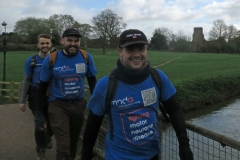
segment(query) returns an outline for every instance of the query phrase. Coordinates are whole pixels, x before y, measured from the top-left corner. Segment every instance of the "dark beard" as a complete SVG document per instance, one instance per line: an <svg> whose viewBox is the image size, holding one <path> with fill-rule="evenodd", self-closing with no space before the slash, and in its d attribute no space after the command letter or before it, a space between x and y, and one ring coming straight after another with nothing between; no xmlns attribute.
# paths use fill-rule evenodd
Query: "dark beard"
<svg viewBox="0 0 240 160"><path fill-rule="evenodd" d="M70 47L66 47L64 48L65 52L69 55L76 55L78 53L79 47L75 47L75 45L74 47L76 50L76 52L72 53L69 52L69 48L72 47L74 46L69 46Z"/></svg>

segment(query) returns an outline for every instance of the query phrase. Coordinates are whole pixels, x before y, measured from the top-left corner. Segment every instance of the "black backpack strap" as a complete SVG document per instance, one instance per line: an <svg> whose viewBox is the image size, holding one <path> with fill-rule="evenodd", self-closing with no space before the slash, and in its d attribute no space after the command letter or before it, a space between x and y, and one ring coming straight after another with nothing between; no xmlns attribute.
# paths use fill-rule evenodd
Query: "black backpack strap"
<svg viewBox="0 0 240 160"><path fill-rule="evenodd" d="M111 103L116 93L118 85L118 81L115 76L116 70L115 68L114 70L112 70L109 76L109 80L108 85L106 97L106 104L105 108L107 115L108 113L110 132L110 139L113 140L113 127L112 116L110 111L111 105Z"/></svg>
<svg viewBox="0 0 240 160"><path fill-rule="evenodd" d="M37 55L33 55L31 61L30 65L31 67L35 67L37 63L36 58Z"/></svg>
<svg viewBox="0 0 240 160"><path fill-rule="evenodd" d="M33 55L30 63L32 74L30 75L33 75L34 70L34 66L35 68L37 63L36 56L38 55L34 54L36 55Z"/></svg>
<svg viewBox="0 0 240 160"><path fill-rule="evenodd" d="M162 83L161 82L161 78L157 70L158 69L152 68L150 68L150 73L152 78L158 89L160 93L161 96L161 87ZM166 122L170 122L170 120L165 110L162 105L161 101L160 100L160 96L159 98L159 108L162 114L164 119Z"/></svg>

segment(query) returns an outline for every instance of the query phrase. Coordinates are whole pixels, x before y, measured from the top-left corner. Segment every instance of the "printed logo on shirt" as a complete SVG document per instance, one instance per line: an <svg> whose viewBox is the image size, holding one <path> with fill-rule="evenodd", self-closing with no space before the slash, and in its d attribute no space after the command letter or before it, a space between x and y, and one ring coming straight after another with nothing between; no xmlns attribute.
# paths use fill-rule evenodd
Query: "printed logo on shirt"
<svg viewBox="0 0 240 160"><path fill-rule="evenodd" d="M128 113L124 113L120 114L122 123L123 125L123 132L125 137L128 142L133 144L136 145L142 145L153 139L157 132L155 123L156 125L157 118L153 118L157 116L156 115L152 108L146 107L144 107L144 108L136 110L132 112Z"/></svg>
<svg viewBox="0 0 240 160"><path fill-rule="evenodd" d="M69 71L74 69L70 69L70 67L65 65L60 67L56 67L55 66L54 71Z"/></svg>
<svg viewBox="0 0 240 160"><path fill-rule="evenodd" d="M70 96L75 97L80 94L82 93L82 91L81 84L79 83L81 78L79 77L81 76L76 76L70 75L72 76L65 76L61 77L60 82L61 80L60 85L60 87L62 95L66 96Z"/></svg>
<svg viewBox="0 0 240 160"><path fill-rule="evenodd" d="M36 67L41 67L43 65L41 64L36 64Z"/></svg>
<svg viewBox="0 0 240 160"><path fill-rule="evenodd" d="M75 64L76 68L76 73L85 73L85 63L77 63L79 64Z"/></svg>
<svg viewBox="0 0 240 160"><path fill-rule="evenodd" d="M126 97L122 99L114 100L110 103L113 105L115 105L119 107L124 107L132 105L138 103L140 103L140 101L134 102L134 101L133 97L127 97L126 95Z"/></svg>
<svg viewBox="0 0 240 160"><path fill-rule="evenodd" d="M144 105L144 106L148 106L156 102L157 101L157 97L155 88L154 87L141 91L143 101Z"/></svg>

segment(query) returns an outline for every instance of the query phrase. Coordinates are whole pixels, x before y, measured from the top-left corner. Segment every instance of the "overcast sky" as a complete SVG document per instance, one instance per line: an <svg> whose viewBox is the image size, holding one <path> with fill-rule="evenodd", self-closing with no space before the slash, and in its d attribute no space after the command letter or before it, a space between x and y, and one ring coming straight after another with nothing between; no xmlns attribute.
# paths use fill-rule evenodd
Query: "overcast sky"
<svg viewBox="0 0 240 160"><path fill-rule="evenodd" d="M127 29L133 28L142 30L147 36L150 39L154 30L159 27L166 27L176 33L181 30L188 36L192 36L194 27L203 27L203 31L206 39L208 39L208 34L213 25L213 22L218 19L223 19L227 25L235 25L239 31L240 29L240 0L217 0L213 1L209 0L0 0L0 24L4 21L7 23L6 32L12 32L15 24L20 19L29 17L44 18L48 18L54 14L67 14L73 16L75 20L81 23L87 23L91 25L91 19L105 9L110 9L123 19L126 24L127 22ZM5 28L1 25L0 31L4 32Z"/></svg>

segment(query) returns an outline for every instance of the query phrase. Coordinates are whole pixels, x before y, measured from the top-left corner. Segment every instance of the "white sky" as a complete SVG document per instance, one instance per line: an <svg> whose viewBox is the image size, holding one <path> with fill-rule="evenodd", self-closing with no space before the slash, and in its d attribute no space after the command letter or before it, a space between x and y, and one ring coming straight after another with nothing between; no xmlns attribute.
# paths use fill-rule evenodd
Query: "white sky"
<svg viewBox="0 0 240 160"><path fill-rule="evenodd" d="M227 25L235 25L239 31L240 29L240 0L217 0L213 1L209 0L0 0L0 24L4 21L7 23L6 31L11 32L13 31L15 23L22 18L32 17L41 18L48 18L54 14L67 14L73 16L75 20L81 23L87 23L91 25L91 19L105 9L110 9L121 17L127 25L127 29L133 28L142 30L147 36L150 39L154 30L159 27L166 27L176 33L181 30L188 36L192 36L194 27L203 27L204 34L206 39L208 38L208 34L213 25L213 22L218 19L223 19ZM4 26L0 26L0 33L5 31Z"/></svg>

